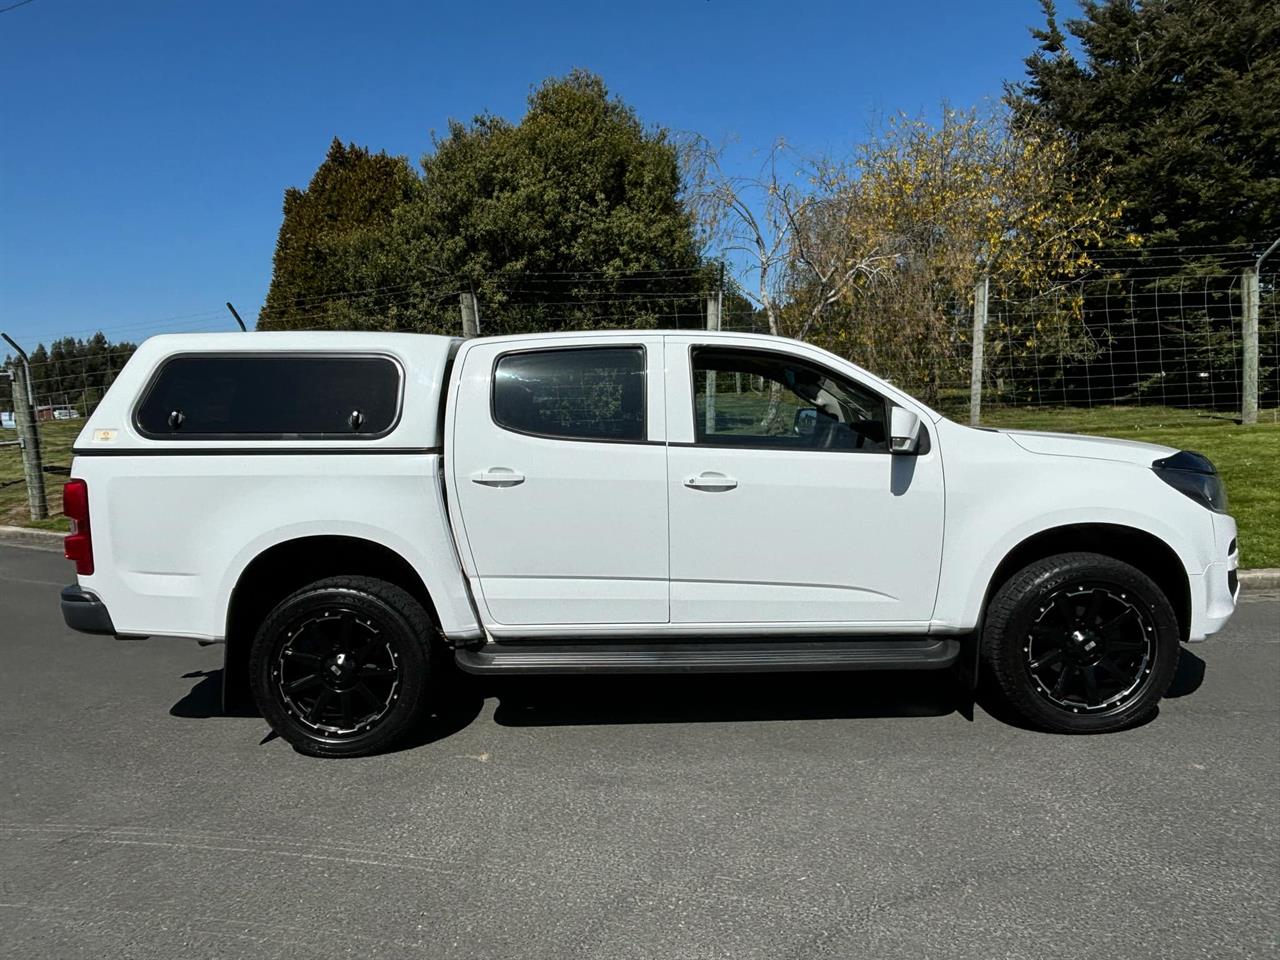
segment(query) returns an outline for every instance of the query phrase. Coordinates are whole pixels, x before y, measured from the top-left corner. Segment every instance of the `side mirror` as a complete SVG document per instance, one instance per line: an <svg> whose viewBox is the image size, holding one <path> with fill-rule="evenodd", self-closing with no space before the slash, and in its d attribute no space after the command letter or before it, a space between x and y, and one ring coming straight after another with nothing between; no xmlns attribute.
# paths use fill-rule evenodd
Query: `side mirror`
<svg viewBox="0 0 1280 960"><path fill-rule="evenodd" d="M796 411L793 421L793 431L795 435L805 437L813 436L817 423L817 411L813 408L803 408Z"/></svg>
<svg viewBox="0 0 1280 960"><path fill-rule="evenodd" d="M920 429L920 420L916 414L900 406L893 406L891 411L890 430L890 449L892 454L914 455L917 451Z"/></svg>

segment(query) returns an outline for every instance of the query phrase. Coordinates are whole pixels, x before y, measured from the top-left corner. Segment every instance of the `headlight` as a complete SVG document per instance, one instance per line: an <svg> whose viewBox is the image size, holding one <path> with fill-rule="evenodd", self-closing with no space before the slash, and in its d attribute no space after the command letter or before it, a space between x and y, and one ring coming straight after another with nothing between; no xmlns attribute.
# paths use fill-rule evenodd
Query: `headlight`
<svg viewBox="0 0 1280 960"><path fill-rule="evenodd" d="M1153 462L1152 468L1158 477L1185 495L1216 512L1225 513L1227 509L1227 497L1225 487L1212 462L1201 454L1190 451L1181 451L1175 455Z"/></svg>

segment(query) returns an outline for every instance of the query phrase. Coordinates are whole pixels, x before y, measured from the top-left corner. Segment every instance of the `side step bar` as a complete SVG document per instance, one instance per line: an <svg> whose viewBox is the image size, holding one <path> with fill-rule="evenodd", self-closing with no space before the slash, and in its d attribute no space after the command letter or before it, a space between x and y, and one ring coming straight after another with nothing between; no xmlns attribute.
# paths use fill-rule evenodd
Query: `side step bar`
<svg viewBox="0 0 1280 960"><path fill-rule="evenodd" d="M479 648L456 650L456 662L463 671L478 674L627 674L934 669L946 668L956 661L961 649L959 640L951 638L846 640L647 643L628 642L600 643L490 642Z"/></svg>

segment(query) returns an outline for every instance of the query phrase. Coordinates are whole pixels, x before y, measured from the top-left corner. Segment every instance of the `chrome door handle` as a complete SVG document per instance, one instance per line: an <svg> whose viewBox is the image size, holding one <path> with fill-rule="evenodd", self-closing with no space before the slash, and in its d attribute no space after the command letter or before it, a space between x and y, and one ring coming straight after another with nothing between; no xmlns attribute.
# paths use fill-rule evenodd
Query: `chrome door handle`
<svg viewBox="0 0 1280 960"><path fill-rule="evenodd" d="M712 473L705 473L698 476L687 479L684 485L689 488L710 491L727 491L736 488L739 483L734 479L723 475Z"/></svg>
<svg viewBox="0 0 1280 960"><path fill-rule="evenodd" d="M526 476L508 468L492 468L487 471L483 471L473 474L471 478L473 482L482 485L500 488L511 487L524 482Z"/></svg>

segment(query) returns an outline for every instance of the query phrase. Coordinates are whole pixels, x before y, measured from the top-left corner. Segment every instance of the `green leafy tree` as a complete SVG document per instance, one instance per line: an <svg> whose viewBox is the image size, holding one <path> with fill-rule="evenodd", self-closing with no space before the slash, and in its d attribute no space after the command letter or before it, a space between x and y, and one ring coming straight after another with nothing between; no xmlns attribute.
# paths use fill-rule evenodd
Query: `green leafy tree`
<svg viewBox="0 0 1280 960"><path fill-rule="evenodd" d="M678 325L702 310L698 295L710 279L701 262L692 218L681 199L681 178L676 148L665 130L646 128L631 107L609 94L600 77L578 70L564 78L547 80L531 94L527 113L517 125L485 113L468 125L454 121L423 161L423 187L415 199L398 210L393 230L413 274L425 285L443 278L480 296L484 332L636 325ZM424 309L419 328L456 330L456 305Z"/></svg>
<svg viewBox="0 0 1280 960"><path fill-rule="evenodd" d="M1066 135L1073 147L1075 164L1080 171L1105 170L1108 189L1124 206L1124 225L1151 245L1205 245L1258 242L1280 229L1280 12L1274 0L1121 0L1085 0L1081 17L1059 25L1053 0L1041 0L1047 24L1031 32L1040 46L1026 61L1028 80L1008 88L1008 98L1017 115L1047 123Z"/></svg>
<svg viewBox="0 0 1280 960"><path fill-rule="evenodd" d="M389 227L395 210L413 197L420 184L406 158L379 153L334 139L325 158L305 190L287 188L284 198L284 215L275 250L272 280L258 323L260 329L391 326L383 308L393 295L406 289L402 262L387 248Z"/></svg>
<svg viewBox="0 0 1280 960"><path fill-rule="evenodd" d="M404 160L335 142L306 190L287 190L271 285L259 328L357 328L459 333L458 292L471 291L479 297L483 332L642 325L680 326L703 322L701 292L712 284L713 272L702 264L690 214L683 203L676 149L665 131L645 127L630 107L609 94L601 78L579 71L547 81L531 94L527 113L518 124L485 113L468 124L453 122L422 161L422 176L417 178Z"/></svg>

